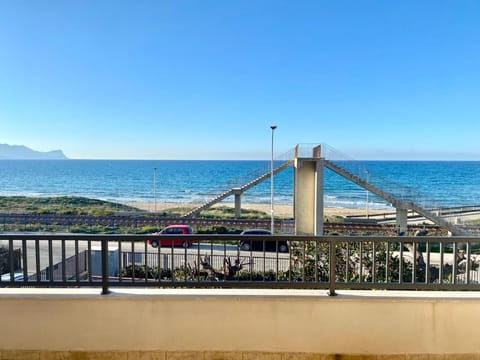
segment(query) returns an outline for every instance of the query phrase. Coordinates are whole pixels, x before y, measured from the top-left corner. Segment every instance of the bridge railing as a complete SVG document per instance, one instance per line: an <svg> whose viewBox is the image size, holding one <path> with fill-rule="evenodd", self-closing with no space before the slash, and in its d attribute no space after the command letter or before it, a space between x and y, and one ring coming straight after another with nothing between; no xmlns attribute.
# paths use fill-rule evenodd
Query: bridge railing
<svg viewBox="0 0 480 360"><path fill-rule="evenodd" d="M424 209L436 213L441 217L442 206L426 194L419 191L415 188L399 184L390 179L380 175L361 162L335 149L328 145L322 144L322 157L334 164L340 167L362 180L391 195L401 201L414 203Z"/></svg>
<svg viewBox="0 0 480 360"><path fill-rule="evenodd" d="M226 181L215 186L210 189L203 194L204 195L203 202L207 202L212 199L219 195L223 194L224 192L234 188L239 188L253 180L257 179L266 174L270 173L271 169L270 168L271 164L271 160L265 160L262 164L248 172L231 178ZM285 164L293 159L294 155L294 149L290 150L274 157L274 169L278 168ZM199 199L196 199L197 204Z"/></svg>
<svg viewBox="0 0 480 360"><path fill-rule="evenodd" d="M0 239L1 252L0 263L2 273L0 287L99 287L105 295L114 287L275 288L326 289L333 295L337 289L454 290L480 290L480 237L355 237L269 236L211 235L156 236L156 240L163 241L164 246L153 248L148 241L152 239L152 235L75 235L1 234ZM21 250L21 265L15 265L13 253ZM190 244L188 248L172 246L177 242Z"/></svg>

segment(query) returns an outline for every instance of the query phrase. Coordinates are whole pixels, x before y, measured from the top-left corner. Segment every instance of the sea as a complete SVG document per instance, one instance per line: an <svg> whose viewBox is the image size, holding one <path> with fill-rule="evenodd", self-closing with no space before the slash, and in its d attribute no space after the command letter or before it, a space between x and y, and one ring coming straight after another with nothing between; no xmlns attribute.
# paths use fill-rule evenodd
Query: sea
<svg viewBox="0 0 480 360"><path fill-rule="evenodd" d="M268 160L237 160L233 161L225 160L0 160L0 196L79 196L111 201L133 206L157 203L200 204L233 187L241 186L269 171L271 164ZM388 192L390 187L407 188L441 206L448 207L474 205L480 205L480 161L357 161L371 179L381 178L386 186L383 190ZM324 204L329 207L350 208L391 209L390 204L325 168L324 175ZM293 168L290 167L274 176L273 197L275 204L293 204ZM267 180L246 191L242 197L242 204L269 204L271 200L271 188L270 177ZM234 198L226 198L225 203L232 203Z"/></svg>

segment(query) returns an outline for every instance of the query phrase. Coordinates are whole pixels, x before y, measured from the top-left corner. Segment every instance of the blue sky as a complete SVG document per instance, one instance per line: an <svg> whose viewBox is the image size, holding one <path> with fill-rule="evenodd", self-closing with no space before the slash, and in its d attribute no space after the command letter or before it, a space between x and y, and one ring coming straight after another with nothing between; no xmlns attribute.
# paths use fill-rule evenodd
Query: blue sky
<svg viewBox="0 0 480 360"><path fill-rule="evenodd" d="M215 1L203 0L111 1L1 0L0 5L0 143L28 146L39 151L62 149L69 158L109 159L269 159L271 139L270 125L275 124L275 153L280 154L292 149L297 143L325 143L357 159L439 159L480 160L478 141L480 130L480 1L385 1L259 0Z"/></svg>

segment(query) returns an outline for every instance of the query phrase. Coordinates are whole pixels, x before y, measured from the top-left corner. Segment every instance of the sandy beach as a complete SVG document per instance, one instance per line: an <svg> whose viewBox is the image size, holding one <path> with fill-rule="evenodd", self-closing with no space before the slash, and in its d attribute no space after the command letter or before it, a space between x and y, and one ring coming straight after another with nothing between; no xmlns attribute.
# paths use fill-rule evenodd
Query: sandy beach
<svg viewBox="0 0 480 360"><path fill-rule="evenodd" d="M355 215L366 215L366 209L352 208L328 207L324 207L324 216L339 216L343 217ZM276 217L283 218L293 218L293 205L277 204L274 207L274 213ZM163 211L173 208L184 207L194 208L195 204L168 203L156 203L156 212ZM270 214L271 208L270 204L242 204L242 209L247 209L261 211ZM146 204L136 204L131 206L133 206L143 210L154 212L154 203L148 203ZM378 214L382 214L389 211L386 210L370 209L368 211L369 215ZM234 203L222 203L213 206L213 208L226 206L234 208Z"/></svg>
<svg viewBox="0 0 480 360"><path fill-rule="evenodd" d="M335 216L346 218L352 216L359 217L367 217L367 209L356 208L324 207L324 217ZM293 205L278 204L274 206L274 213L276 218L283 219L293 219ZM169 209L186 207L191 208L199 205L188 203L171 203L163 202L156 205L157 213ZM384 218L384 214L390 214L391 216L395 216L395 209L368 209L368 215L372 218ZM270 214L271 208L270 204L242 204L242 209L248 209L255 210ZM473 214L469 214L459 215L457 221L463 222L469 220L476 220L480 218L480 214L475 213ZM154 203L146 203L144 204L128 204L131 206L144 210L152 212L154 211ZM215 205L212 207L225 207L225 206L233 208L235 204L226 202ZM421 219L420 222L424 223L426 219Z"/></svg>

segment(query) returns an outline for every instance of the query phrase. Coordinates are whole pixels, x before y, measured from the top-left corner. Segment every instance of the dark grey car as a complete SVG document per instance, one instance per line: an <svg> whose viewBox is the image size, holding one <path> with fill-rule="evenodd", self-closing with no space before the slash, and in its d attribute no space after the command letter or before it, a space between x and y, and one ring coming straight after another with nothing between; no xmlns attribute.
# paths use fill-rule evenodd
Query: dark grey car
<svg viewBox="0 0 480 360"><path fill-rule="evenodd" d="M244 251L257 251L276 252L278 248L278 251L279 252L285 253L289 252L289 247L287 242L283 240L278 241L278 247L277 246L277 241L260 239L258 240L240 240L239 243L240 249ZM241 235L255 236L258 235L272 235L271 231L264 229L247 229L242 232Z"/></svg>

